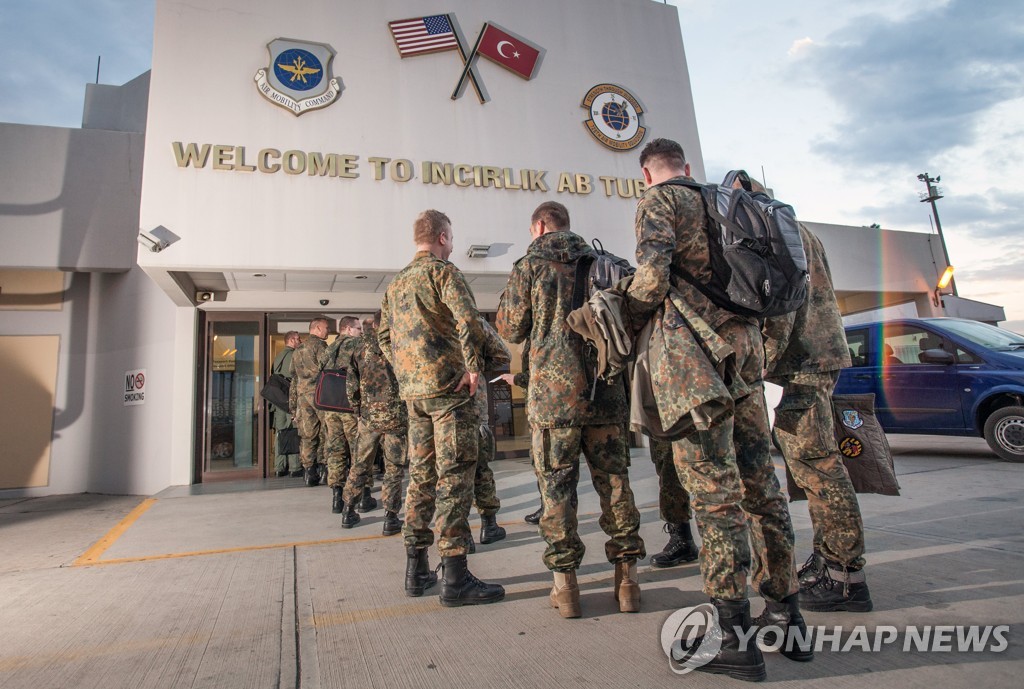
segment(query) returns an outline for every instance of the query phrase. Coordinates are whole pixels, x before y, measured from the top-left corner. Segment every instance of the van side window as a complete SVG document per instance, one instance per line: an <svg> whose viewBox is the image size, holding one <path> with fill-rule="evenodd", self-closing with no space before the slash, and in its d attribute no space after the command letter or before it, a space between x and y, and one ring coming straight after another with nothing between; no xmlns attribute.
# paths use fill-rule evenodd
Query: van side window
<svg viewBox="0 0 1024 689"><path fill-rule="evenodd" d="M884 326L881 361L883 366L906 365L917 365L922 364L921 356L923 352L932 349L949 349L941 337L923 329L911 326L893 324Z"/></svg>
<svg viewBox="0 0 1024 689"><path fill-rule="evenodd" d="M846 333L847 342L851 357L853 367L862 366L866 366L868 362L868 332L865 328L860 330L853 330Z"/></svg>
<svg viewBox="0 0 1024 689"><path fill-rule="evenodd" d="M962 364L979 364L983 363L983 360L971 353L959 347L956 347L955 354L957 363Z"/></svg>

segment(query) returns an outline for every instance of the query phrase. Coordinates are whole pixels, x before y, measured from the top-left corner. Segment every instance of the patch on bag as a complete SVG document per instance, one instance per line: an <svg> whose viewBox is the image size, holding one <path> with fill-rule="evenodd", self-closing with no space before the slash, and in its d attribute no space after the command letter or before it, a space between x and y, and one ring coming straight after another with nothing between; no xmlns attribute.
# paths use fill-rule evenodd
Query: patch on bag
<svg viewBox="0 0 1024 689"><path fill-rule="evenodd" d="M855 458L859 456L863 453L863 444L859 439L849 436L842 439L839 444L840 452L845 456L851 458Z"/></svg>
<svg viewBox="0 0 1024 689"><path fill-rule="evenodd" d="M864 425L864 421L858 410L843 410L841 415L843 425L853 430L857 430Z"/></svg>

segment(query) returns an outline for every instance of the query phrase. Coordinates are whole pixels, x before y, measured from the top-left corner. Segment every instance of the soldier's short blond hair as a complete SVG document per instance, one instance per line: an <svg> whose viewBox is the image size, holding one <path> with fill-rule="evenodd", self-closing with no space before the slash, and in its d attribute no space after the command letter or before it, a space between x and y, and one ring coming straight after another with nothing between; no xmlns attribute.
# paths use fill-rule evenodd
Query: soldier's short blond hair
<svg viewBox="0 0 1024 689"><path fill-rule="evenodd" d="M444 232L446 227L451 227L451 222L447 215L439 211L430 209L423 212L418 216L414 223L414 241L417 245L424 244L433 244Z"/></svg>
<svg viewBox="0 0 1024 689"><path fill-rule="evenodd" d="M329 331L331 319L325 316L318 316L310 320L309 327L311 333L317 323L322 323L326 325Z"/></svg>
<svg viewBox="0 0 1024 689"><path fill-rule="evenodd" d="M339 319L338 324L338 328L339 332L343 331L348 328L351 327L360 322L358 317L352 316L346 316Z"/></svg>
<svg viewBox="0 0 1024 689"><path fill-rule="evenodd" d="M568 209L561 203L553 201L546 201L536 208L531 218L531 226L541 220L554 231L570 230L570 218Z"/></svg>

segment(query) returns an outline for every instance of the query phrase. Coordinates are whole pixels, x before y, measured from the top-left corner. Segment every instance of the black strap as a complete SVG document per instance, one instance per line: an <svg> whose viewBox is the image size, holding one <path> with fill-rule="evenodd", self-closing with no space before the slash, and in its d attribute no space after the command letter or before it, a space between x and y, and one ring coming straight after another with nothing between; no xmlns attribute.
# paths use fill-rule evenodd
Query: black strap
<svg viewBox="0 0 1024 689"><path fill-rule="evenodd" d="M588 299L590 269L596 257L592 254L585 254L576 261L574 280L573 294L571 304L571 310L575 310L581 307Z"/></svg>

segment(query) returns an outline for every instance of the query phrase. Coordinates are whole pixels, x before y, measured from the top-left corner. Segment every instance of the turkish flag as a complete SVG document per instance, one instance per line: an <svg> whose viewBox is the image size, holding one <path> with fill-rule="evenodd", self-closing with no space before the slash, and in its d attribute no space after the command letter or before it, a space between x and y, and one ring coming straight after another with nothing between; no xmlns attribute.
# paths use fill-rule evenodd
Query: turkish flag
<svg viewBox="0 0 1024 689"><path fill-rule="evenodd" d="M488 23L485 27L480 37L477 52L481 55L527 79L531 79L540 55L540 50Z"/></svg>

